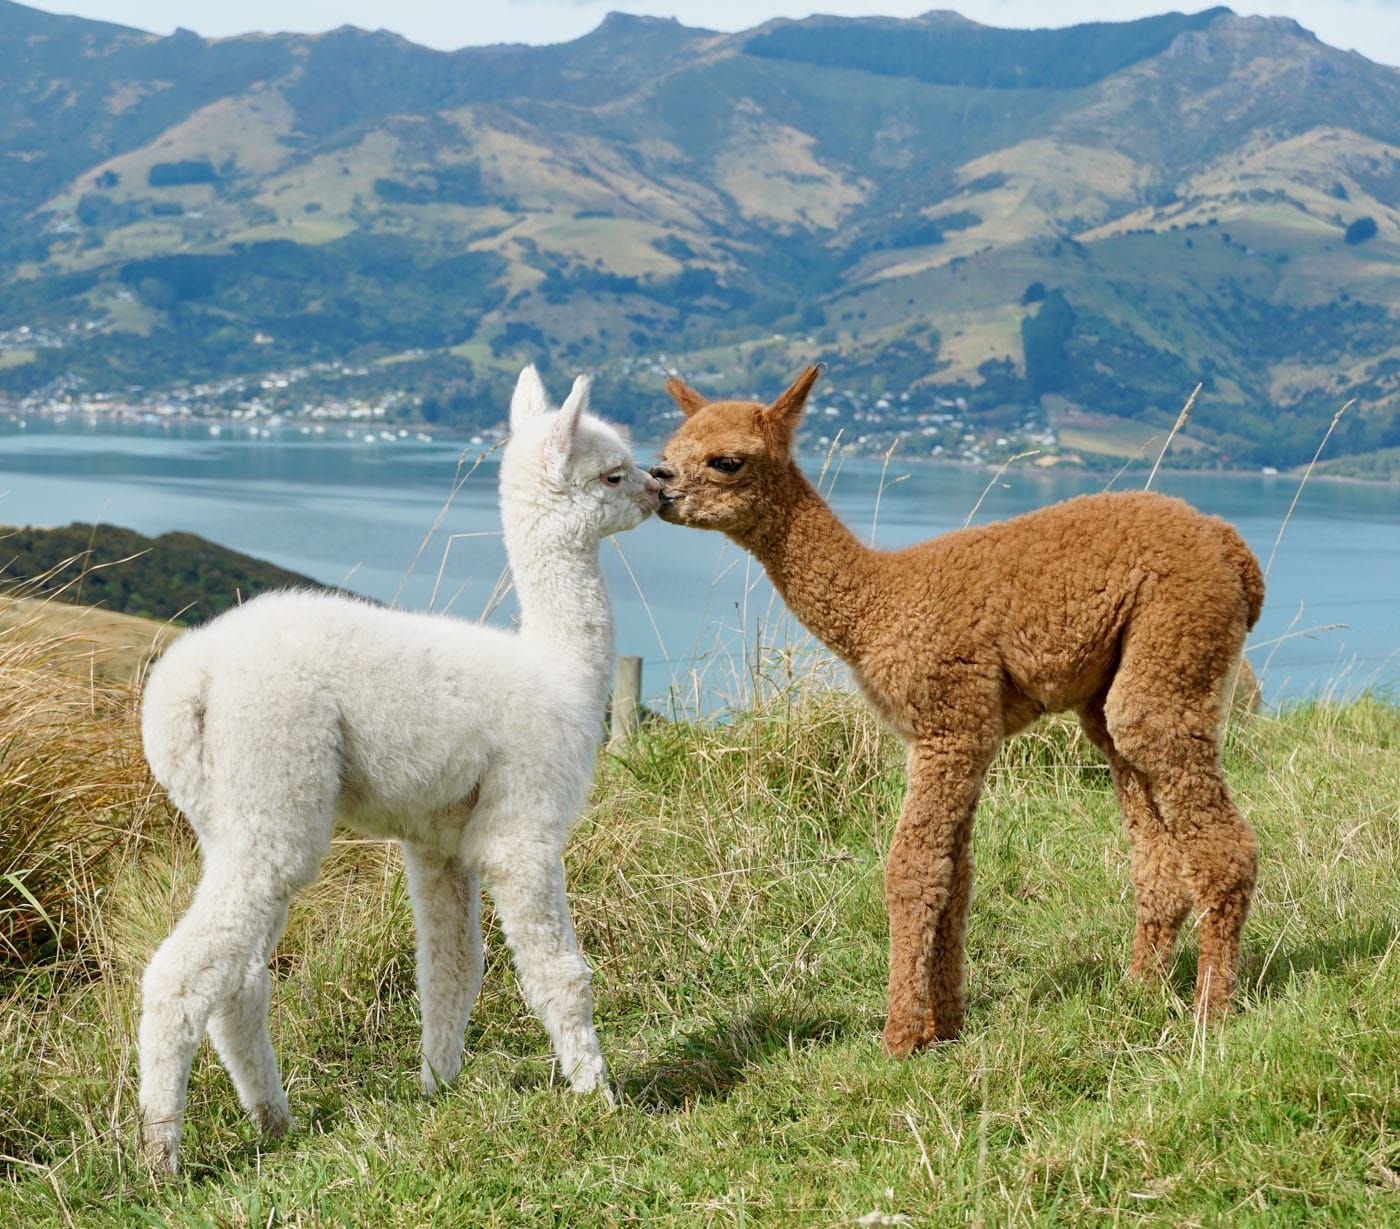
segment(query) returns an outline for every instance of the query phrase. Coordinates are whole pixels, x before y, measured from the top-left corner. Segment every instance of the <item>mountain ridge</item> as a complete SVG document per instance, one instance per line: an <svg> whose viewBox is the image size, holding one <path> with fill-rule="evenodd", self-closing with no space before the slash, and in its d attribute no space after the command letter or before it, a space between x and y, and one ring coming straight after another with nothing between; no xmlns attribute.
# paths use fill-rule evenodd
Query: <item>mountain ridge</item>
<svg viewBox="0 0 1400 1229"><path fill-rule="evenodd" d="M25 404L97 390L121 397L237 380L331 365L386 414L482 426L496 422L509 371L525 359L596 368L626 417L655 399L655 374L679 365L720 392L766 388L808 357L826 357L852 395L834 400L830 426L874 449L900 430L963 459L984 460L1086 413L1153 425L1169 420L1198 378L1207 385L1193 425L1209 463L1293 464L1346 395L1362 402L1337 445L1358 453L1400 444L1400 353L1390 304L1400 301L1400 72L1325 45L1291 20L1241 17L1224 8L1057 30L1008 32L935 11L916 18L778 20L731 35L617 13L572 43L433 51L390 34L348 30L209 41L50 18L51 41L107 48L79 77L64 77L40 38L0 74L14 84L0 155L28 170L0 201L0 391ZM258 394L271 410L292 410L308 392L328 404L347 380L315 370ZM1044 305L1051 291L1071 309L1058 345ZM14 25L14 4L0 6L0 51ZM33 100L62 87L69 105L42 109ZM1375 232L1353 243L1348 228L1364 218ZM978 82L918 79L947 71ZM47 328L49 347L20 343Z"/></svg>

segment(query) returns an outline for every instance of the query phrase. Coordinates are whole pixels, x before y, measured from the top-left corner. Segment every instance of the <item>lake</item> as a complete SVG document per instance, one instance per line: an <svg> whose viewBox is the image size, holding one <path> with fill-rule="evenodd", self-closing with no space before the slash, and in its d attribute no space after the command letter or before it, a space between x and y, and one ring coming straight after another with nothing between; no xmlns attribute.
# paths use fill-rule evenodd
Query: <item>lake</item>
<svg viewBox="0 0 1400 1229"><path fill-rule="evenodd" d="M319 434L291 427L265 434L231 425L111 423L74 418L0 421L0 524L54 525L101 520L151 534L183 529L330 583L402 605L478 617L486 610L504 565L497 518L494 461L488 458L466 479L431 536L463 457L468 468L481 451L453 440L381 439L378 429L327 427ZM1369 686L1394 690L1400 678L1400 491L1396 487L1314 480L1304 490L1271 566L1264 616L1250 637L1250 656L1270 702L1319 694L1352 695ZM719 536L652 522L602 548L617 615L619 652L643 655L647 695L659 699L672 689L682 705L742 702L750 691L756 644L801 646L806 640L775 599L759 567ZM880 460L836 459L823 482L837 511L859 533L892 548L959 526L985 492L975 521L1000 519L1106 485L1107 478L1013 468L988 490L991 472L900 461L897 453L883 476ZM1153 487L1232 521L1266 564L1298 482L1297 477L1159 473ZM508 624L513 609L508 598L489 617ZM815 476L824 458L804 462Z"/></svg>

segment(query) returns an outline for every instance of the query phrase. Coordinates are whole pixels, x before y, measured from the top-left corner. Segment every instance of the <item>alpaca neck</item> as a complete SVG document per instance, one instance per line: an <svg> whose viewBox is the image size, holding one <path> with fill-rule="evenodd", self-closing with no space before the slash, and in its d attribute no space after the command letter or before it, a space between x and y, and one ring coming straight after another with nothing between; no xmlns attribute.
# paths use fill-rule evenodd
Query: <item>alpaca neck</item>
<svg viewBox="0 0 1400 1229"><path fill-rule="evenodd" d="M522 637L546 647L583 674L605 697L614 653L614 632L611 608L595 544L562 543L555 539L546 540L543 531L533 527L506 537L507 551L520 611Z"/></svg>
<svg viewBox="0 0 1400 1229"><path fill-rule="evenodd" d="M770 511L746 532L732 535L738 544L755 555L792 612L817 638L853 666L859 662L876 599L878 553L864 546L838 518L794 463L770 494Z"/></svg>

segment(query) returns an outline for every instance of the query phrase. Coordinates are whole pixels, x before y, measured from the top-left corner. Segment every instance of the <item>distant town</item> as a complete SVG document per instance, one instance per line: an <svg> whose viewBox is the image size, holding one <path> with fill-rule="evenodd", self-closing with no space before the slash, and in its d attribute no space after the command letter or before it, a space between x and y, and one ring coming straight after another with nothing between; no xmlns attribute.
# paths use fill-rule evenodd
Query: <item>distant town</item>
<svg viewBox="0 0 1400 1229"><path fill-rule="evenodd" d="M422 412L423 398L415 392L356 389L373 372L382 378L383 368L335 359L172 387L111 392L92 389L82 377L65 376L26 396L0 396L0 415L12 423L69 417L150 424L199 422L215 435L230 427L267 439L287 429L319 435L334 427L366 443L451 436L489 447L507 432L504 414L493 421L487 413L473 426L427 421ZM990 428L971 420L965 398L941 396L926 388L876 393L832 383L821 386L808 410L805 443L811 448L879 457L895 446L902 457L918 456L968 464L997 464L1019 454L1039 454L1036 464L1082 463L1079 454L1061 452L1056 432L1047 422L1029 415L1018 425ZM89 320L60 331L24 326L0 332L0 354L60 348L104 327L101 321ZM679 370L670 356L662 354L622 358L599 373L617 377L626 389L655 388ZM733 373L684 371L704 387L731 387L731 395L761 397L772 390L733 390ZM426 354L411 352L396 359L410 362Z"/></svg>

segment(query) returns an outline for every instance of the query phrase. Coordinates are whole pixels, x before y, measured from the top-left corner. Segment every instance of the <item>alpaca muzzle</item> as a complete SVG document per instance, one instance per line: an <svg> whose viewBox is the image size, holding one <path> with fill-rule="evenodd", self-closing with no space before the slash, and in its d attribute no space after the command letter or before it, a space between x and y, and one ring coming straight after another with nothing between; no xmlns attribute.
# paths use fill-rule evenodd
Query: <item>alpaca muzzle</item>
<svg viewBox="0 0 1400 1229"><path fill-rule="evenodd" d="M665 485L676 477L676 472L663 463L650 468L650 476L658 483L658 509L663 518L667 508L678 501L682 497L682 493Z"/></svg>

